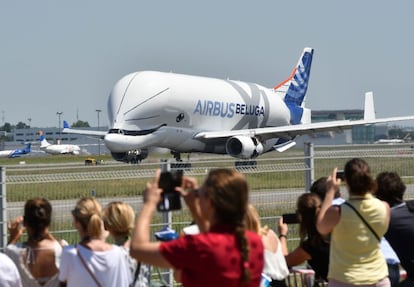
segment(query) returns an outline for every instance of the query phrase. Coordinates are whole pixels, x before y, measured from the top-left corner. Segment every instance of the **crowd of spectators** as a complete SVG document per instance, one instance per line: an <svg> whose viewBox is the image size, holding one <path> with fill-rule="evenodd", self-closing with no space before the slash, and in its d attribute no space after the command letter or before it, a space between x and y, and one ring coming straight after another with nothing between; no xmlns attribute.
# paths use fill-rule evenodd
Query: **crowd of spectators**
<svg viewBox="0 0 414 287"><path fill-rule="evenodd" d="M309 287L326 285L334 287L351 286L405 287L414 285L414 252L411 245L414 240L414 203L403 199L406 187L396 172L382 172L374 179L367 162L360 158L353 158L345 164L343 179L337 177L337 168L327 177L321 178L314 182L311 189L297 198L296 213L300 239L299 245L288 252L288 226L281 217L275 224L278 234L267 226L262 226L258 210L249 202L249 190L247 181L243 174L233 169L222 168L211 170L200 185L196 178L183 176L182 185L175 188L185 202L192 216L197 232L183 232L172 241L151 241L150 227L163 191L158 185L161 171L156 172L153 180L146 185L141 209L136 213L128 204L118 201L112 202L102 208L99 202L93 197L80 198L72 211L73 224L79 235L80 241L72 246L63 240L57 241L49 231L52 218L52 207L49 201L43 198L32 198L25 203L23 216L15 218L9 225L9 242L4 254L0 253L0 286L122 286L151 287L151 268L168 268L174 270L174 280L185 286L274 286L285 287L291 268L302 264L315 271L312 282L305 282ZM340 197L339 187L343 182L350 196L346 200ZM406 279L399 283L402 267L407 273Z"/></svg>

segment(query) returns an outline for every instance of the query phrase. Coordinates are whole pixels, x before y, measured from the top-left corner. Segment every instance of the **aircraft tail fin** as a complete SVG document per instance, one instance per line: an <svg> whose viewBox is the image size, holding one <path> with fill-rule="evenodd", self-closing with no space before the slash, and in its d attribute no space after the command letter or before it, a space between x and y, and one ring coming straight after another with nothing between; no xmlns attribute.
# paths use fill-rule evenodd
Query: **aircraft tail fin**
<svg viewBox="0 0 414 287"><path fill-rule="evenodd" d="M30 153L31 151L31 143L27 143L27 144L24 150L26 153Z"/></svg>
<svg viewBox="0 0 414 287"><path fill-rule="evenodd" d="M40 143L40 147L45 147L50 145L50 144L46 139L44 135L43 131L40 130L39 133L40 139L39 137Z"/></svg>
<svg viewBox="0 0 414 287"><path fill-rule="evenodd" d="M374 120L376 119L375 112L373 96L373 92L366 92L365 95L364 115L364 120L368 121L370 120Z"/></svg>
<svg viewBox="0 0 414 287"><path fill-rule="evenodd" d="M304 121L302 120L308 121L308 119L302 119L304 112L304 106L303 104L308 86L313 55L313 49L306 47L303 51L299 60L290 77L278 85L274 87L275 93L283 93L284 100L290 111L291 117L291 124L298 124Z"/></svg>
<svg viewBox="0 0 414 287"><path fill-rule="evenodd" d="M66 120L64 120L63 123L63 128L70 128L70 126Z"/></svg>

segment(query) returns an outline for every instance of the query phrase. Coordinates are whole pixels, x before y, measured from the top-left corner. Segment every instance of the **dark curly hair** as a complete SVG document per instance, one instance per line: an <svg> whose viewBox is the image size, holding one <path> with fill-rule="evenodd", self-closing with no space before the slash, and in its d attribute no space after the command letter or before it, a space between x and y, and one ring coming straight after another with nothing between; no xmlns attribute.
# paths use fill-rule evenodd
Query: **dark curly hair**
<svg viewBox="0 0 414 287"><path fill-rule="evenodd" d="M403 202L403 198L406 188L406 186L399 175L395 172L382 172L377 175L376 179L378 187L376 195L378 198L387 202L392 206L399 203Z"/></svg>

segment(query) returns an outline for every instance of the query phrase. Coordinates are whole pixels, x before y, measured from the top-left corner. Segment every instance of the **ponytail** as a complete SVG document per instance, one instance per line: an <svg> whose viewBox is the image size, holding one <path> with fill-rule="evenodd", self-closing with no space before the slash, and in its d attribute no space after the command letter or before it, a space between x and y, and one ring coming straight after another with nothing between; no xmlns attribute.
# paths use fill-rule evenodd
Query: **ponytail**
<svg viewBox="0 0 414 287"><path fill-rule="evenodd" d="M248 185L244 175L234 170L223 168L220 168L211 170L204 183L203 188L213 204L215 211L214 215L217 222L234 228L234 234L241 258L241 266L242 274L240 279L243 285L249 282L251 277L249 258L249 245L246 236L246 229L244 225L244 220L248 206Z"/></svg>
<svg viewBox="0 0 414 287"><path fill-rule="evenodd" d="M77 222L78 221L86 233L88 237L101 237L103 229L103 225L101 217L101 207L99 203L95 199L91 197L87 197L79 200L76 205L74 210L72 210L72 214Z"/></svg>
<svg viewBox="0 0 414 287"><path fill-rule="evenodd" d="M241 267L242 271L241 280L242 283L247 283L250 281L251 277L250 267L249 260L249 247L245 232L246 231L244 225L241 223L236 226L236 227L234 232L241 256Z"/></svg>

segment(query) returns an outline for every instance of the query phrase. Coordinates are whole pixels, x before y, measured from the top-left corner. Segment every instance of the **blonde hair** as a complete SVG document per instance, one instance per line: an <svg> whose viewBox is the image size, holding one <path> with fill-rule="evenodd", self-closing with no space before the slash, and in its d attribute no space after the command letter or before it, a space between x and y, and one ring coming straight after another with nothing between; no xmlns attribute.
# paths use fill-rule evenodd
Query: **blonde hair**
<svg viewBox="0 0 414 287"><path fill-rule="evenodd" d="M88 237L101 237L103 231L102 224L101 214L102 210L101 205L94 198L90 197L81 198L76 204L75 209L72 210L72 214L77 222L79 222Z"/></svg>
<svg viewBox="0 0 414 287"><path fill-rule="evenodd" d="M260 230L260 220L259 215L257 211L252 204L249 204L248 207L247 211L245 215L245 219L244 221L246 229L254 232L259 234Z"/></svg>
<svg viewBox="0 0 414 287"><path fill-rule="evenodd" d="M134 227L135 215L134 211L130 205L122 202L117 201L109 203L104 209L102 217L103 217L104 226L107 230L115 235L120 236L128 236L133 228Z"/></svg>
<svg viewBox="0 0 414 287"><path fill-rule="evenodd" d="M254 232L260 235L266 235L269 229L268 226L261 226L260 216L259 215L256 209L252 204L248 204L247 212L246 212L244 220L245 227L246 229Z"/></svg>

